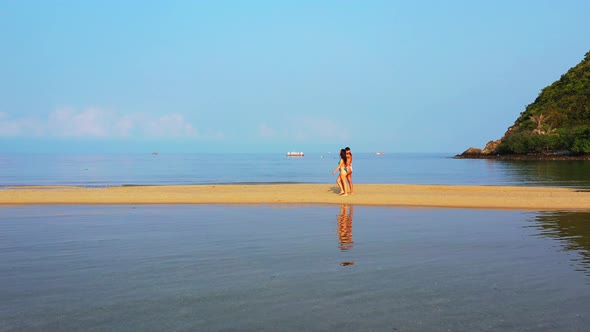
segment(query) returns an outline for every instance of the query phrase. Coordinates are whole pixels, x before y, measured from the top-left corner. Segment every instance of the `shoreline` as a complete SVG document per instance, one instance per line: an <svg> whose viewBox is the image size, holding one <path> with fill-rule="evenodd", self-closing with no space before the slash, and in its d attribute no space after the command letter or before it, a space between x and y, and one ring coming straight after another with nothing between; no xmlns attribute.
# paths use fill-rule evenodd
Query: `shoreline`
<svg viewBox="0 0 590 332"><path fill-rule="evenodd" d="M249 185L191 185L169 186L131 186L94 188L71 186L56 186L6 187L0 191L0 205L104 205L135 204L319 204L324 205L338 204L376 206L422 207L443 208L488 209L534 210L539 211L571 210L590 211L590 191L580 189L547 187L497 186L472 186L381 184L355 184L355 195L339 196L336 184L251 184Z"/></svg>
<svg viewBox="0 0 590 332"><path fill-rule="evenodd" d="M495 160L518 161L583 161L590 160L590 155L581 155L577 156L569 155L534 154L528 155L504 155L482 154L461 154L453 156L453 159L484 159Z"/></svg>

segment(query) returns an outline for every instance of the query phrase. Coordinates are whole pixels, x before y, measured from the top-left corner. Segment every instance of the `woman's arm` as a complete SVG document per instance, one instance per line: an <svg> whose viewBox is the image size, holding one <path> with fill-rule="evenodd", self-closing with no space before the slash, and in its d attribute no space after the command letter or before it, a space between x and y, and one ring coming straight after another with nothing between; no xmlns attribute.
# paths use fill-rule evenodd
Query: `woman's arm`
<svg viewBox="0 0 590 332"><path fill-rule="evenodd" d="M338 165L335 170L331 173L334 174L340 169L343 162L343 161L341 158Z"/></svg>

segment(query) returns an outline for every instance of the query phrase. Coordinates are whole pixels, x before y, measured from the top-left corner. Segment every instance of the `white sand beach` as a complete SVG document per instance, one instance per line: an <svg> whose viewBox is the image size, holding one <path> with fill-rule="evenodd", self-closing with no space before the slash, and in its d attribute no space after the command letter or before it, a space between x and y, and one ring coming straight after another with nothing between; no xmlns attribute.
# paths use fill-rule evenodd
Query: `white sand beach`
<svg viewBox="0 0 590 332"><path fill-rule="evenodd" d="M502 186L464 186L430 185L362 184L355 185L355 195L339 196L337 186L330 184L274 184L272 185L196 185L174 186L134 186L95 188L64 186L9 187L0 191L0 205L79 204L342 204L390 206L469 208L496 209L552 210L590 210L590 192L567 188Z"/></svg>

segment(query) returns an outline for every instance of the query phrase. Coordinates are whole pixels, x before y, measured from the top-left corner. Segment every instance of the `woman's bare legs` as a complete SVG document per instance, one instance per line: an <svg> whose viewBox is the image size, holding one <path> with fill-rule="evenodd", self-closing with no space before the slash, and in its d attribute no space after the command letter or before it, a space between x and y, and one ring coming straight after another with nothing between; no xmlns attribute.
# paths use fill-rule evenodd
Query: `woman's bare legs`
<svg viewBox="0 0 590 332"><path fill-rule="evenodd" d="M341 195L345 194L345 189L343 184L342 181L340 174L339 174L336 179L336 182L340 189L340 191L339 195Z"/></svg>
<svg viewBox="0 0 590 332"><path fill-rule="evenodd" d="M344 187L344 192L343 196L347 196L350 192L350 191L347 180L347 176L348 172L344 171L341 171L339 177L343 187Z"/></svg>

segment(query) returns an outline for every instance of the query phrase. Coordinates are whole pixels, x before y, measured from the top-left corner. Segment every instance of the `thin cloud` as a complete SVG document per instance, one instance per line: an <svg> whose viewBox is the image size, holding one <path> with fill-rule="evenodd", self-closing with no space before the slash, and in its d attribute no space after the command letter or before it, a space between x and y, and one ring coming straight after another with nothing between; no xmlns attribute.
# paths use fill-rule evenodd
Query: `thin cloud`
<svg viewBox="0 0 590 332"><path fill-rule="evenodd" d="M92 108L81 111L77 111L69 108L64 108L53 112L49 115L47 125L47 130L50 136L73 137L107 137L111 136L111 125L115 115L108 111Z"/></svg>
<svg viewBox="0 0 590 332"><path fill-rule="evenodd" d="M121 115L109 110L94 108L90 108L82 110L77 110L70 108L62 108L50 113L44 120L37 117L12 117L4 112L0 112L0 136L9 137L68 137L91 138L149 137L166 138L199 138L199 131L179 113L173 113L156 116L141 114L135 114Z"/></svg>
<svg viewBox="0 0 590 332"><path fill-rule="evenodd" d="M260 124L258 128L258 133L259 137L267 139L271 139L276 138L277 134L276 130L263 123L264 124Z"/></svg>
<svg viewBox="0 0 590 332"><path fill-rule="evenodd" d="M309 140L316 139L329 139L346 140L350 139L349 128L350 123L344 119L340 119L336 121L331 119L321 117L309 116L302 116L294 120L298 125L293 129L301 139Z"/></svg>
<svg viewBox="0 0 590 332"><path fill-rule="evenodd" d="M324 117L306 116L299 116L272 127L266 124L260 124L258 128L258 136L264 139L290 139L300 141L327 140L350 140L350 133L347 127L348 123L345 121L335 121Z"/></svg>
<svg viewBox="0 0 590 332"><path fill-rule="evenodd" d="M197 137L198 135L197 130L189 123L185 121L183 115L179 114L167 114L154 119L148 119L143 124L143 129L148 136L155 137Z"/></svg>
<svg viewBox="0 0 590 332"><path fill-rule="evenodd" d="M23 133L27 132L34 136L40 136L43 132L43 124L36 118L31 117L11 118L9 114L4 112L0 112L0 136L8 137L13 136L22 136Z"/></svg>

